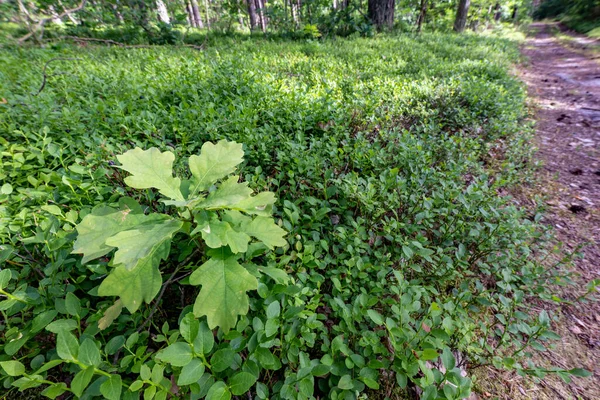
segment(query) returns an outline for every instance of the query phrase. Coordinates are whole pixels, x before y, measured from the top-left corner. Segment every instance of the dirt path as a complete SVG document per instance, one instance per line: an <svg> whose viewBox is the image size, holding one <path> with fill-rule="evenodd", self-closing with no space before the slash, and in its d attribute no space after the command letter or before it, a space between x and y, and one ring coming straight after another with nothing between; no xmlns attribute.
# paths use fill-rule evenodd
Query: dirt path
<svg viewBox="0 0 600 400"><path fill-rule="evenodd" d="M539 23L531 26L530 37L521 51L528 60L521 76L528 86L529 94L536 104L536 131L538 151L536 156L543 166L540 171L540 183L532 192L544 194L548 207L544 222L554 227L558 240L563 243L564 251L575 251L580 245L588 244L582 251L583 257L575 261L576 285L559 294L564 298L574 299L585 292L587 282L600 278L600 59L586 54L579 49L565 47L552 35L555 25ZM555 329L563 336L562 342L544 356L545 361L564 368L583 367L593 372L594 376L587 379L576 379L568 385L557 378L549 378L526 393L526 398L539 399L600 399L600 302L589 302L573 306L565 305L555 310L561 315Z"/></svg>

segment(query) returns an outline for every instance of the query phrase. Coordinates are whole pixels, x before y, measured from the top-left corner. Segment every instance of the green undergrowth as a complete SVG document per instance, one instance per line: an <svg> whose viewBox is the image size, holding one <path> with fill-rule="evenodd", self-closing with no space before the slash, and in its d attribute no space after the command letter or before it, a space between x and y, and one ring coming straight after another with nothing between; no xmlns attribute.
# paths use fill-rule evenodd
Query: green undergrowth
<svg viewBox="0 0 600 400"><path fill-rule="evenodd" d="M507 70L519 57L516 43L491 37L426 34L315 42L218 39L204 50L165 47L126 49L55 44L48 48L17 48L0 50L0 239L2 336L0 362L4 395L15 399L19 391L39 387L48 398L69 392L81 398L229 398L236 396L277 399L410 397L419 386L425 399L464 399L472 389L469 370L486 364L541 376L547 372L527 362L529 351L543 351L546 340L555 339L548 314L531 311L532 302L554 298L550 286L564 281L558 270L542 267L547 238L536 219L499 192L528 178L531 128L525 123L524 88ZM557 371L565 378L582 370Z"/></svg>

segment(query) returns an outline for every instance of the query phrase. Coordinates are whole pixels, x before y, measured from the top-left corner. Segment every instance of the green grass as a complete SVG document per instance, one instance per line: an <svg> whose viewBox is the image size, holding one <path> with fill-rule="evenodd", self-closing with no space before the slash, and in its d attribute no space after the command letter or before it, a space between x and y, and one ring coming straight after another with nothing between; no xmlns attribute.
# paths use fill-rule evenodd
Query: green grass
<svg viewBox="0 0 600 400"><path fill-rule="evenodd" d="M498 189L527 178L530 128L523 122L525 93L522 84L507 72L519 56L516 42L497 37L421 34L317 42L211 39L205 51L176 47L130 49L54 44L47 48L6 48L0 54L0 142L2 191L0 197L0 259L13 273L7 292L23 294L28 302L6 304L2 361L18 356L30 372L57 355L51 335L33 332L31 319L43 311L58 311L60 318L70 318L63 299L74 292L85 310L77 337L94 339L106 357L99 369L120 374L127 385L137 378L141 365L162 365L154 356L166 337L175 342L179 317L186 314L198 288L188 285L185 277L167 289L150 324L136 337L134 333L151 312L151 303L132 315L124 311L107 330L99 331L98 321L115 300L96 296L96 287L111 268L104 259L85 265L72 252L75 225L98 204L115 204L123 195L132 196L154 211L169 212L152 191L131 191L123 182L124 172L115 168L116 156L136 146L173 151L179 161L199 152L203 142L227 139L244 144L245 159L240 175L256 191L271 190L278 196L274 217L287 232L289 246L260 258L263 263L285 270L293 281L286 287L262 275L257 293L251 293L249 312L230 333L216 332L217 349L234 349L233 363L223 371L206 372L202 386L179 387L179 391L206 394L210 381L228 381L240 367L283 398L307 398L309 393L328 398L355 398L357 393L402 386L393 393L405 393L404 379L434 394L437 386L457 398L469 392L471 381L423 362L443 354L444 364L451 365L449 349L459 349L472 363L522 368L502 355L512 355L520 339L534 344L549 338L547 317L533 318L526 314L529 297L549 297L545 288L555 272L545 270L530 254L543 254L538 227L531 217L498 194ZM190 254L190 244L179 238L160 268L166 277ZM42 375L61 382L77 372L80 367L68 363ZM269 323L267 309L274 302L280 302L282 314ZM181 269L182 275L207 259L203 253ZM110 347L128 338L128 351L113 352ZM107 377L99 375L87 391L92 395ZM166 377L180 370L164 364ZM310 369L322 363L321 372L312 374ZM4 377L7 389L15 378ZM448 379L458 386L443 385Z"/></svg>

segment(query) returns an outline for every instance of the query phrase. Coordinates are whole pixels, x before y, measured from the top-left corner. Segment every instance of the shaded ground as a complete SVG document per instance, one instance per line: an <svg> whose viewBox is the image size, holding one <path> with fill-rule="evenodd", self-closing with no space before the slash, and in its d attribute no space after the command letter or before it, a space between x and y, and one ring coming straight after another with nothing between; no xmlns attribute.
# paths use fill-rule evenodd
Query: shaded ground
<svg viewBox="0 0 600 400"><path fill-rule="evenodd" d="M537 146L539 150L536 156L542 165L536 186L525 189L521 202L531 200L534 195L542 195L547 205L544 222L554 228L558 241L562 242L564 252L573 252L583 245L583 257L574 261L576 285L566 290L557 289L559 297L574 300L585 292L588 281L600 278L600 63L596 60L597 56L584 50L590 49L589 38L578 38L570 33L571 42L585 46L572 46L554 35L561 32L556 25L539 23L531 26L530 36L521 52L528 60L519 75L526 83L535 108ZM553 365L564 368L584 367L595 374L587 379L576 378L569 384L556 377L550 377L536 383L513 374L490 370L485 374L493 379L482 383L483 397L507 399L600 399L600 303L591 301L574 305L564 305L553 310L559 316L554 328L563 338L555 347L544 354L538 362L543 365Z"/></svg>

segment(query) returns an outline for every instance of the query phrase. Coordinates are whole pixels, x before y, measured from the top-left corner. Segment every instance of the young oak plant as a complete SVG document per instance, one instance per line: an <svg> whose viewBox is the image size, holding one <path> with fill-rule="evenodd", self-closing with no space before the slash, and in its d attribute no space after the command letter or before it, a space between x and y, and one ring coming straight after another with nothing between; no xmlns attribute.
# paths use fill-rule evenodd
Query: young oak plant
<svg viewBox="0 0 600 400"><path fill-rule="evenodd" d="M157 189L166 205L177 208L176 216L159 213L145 214L138 203L129 198L122 198L120 209L104 206L87 215L76 227L78 235L72 252L83 254L83 263L105 256L115 250L110 264L113 269L98 287L99 296L119 296L117 312L123 305L133 314L143 302L149 303L157 296L163 282L160 267L161 261L167 259L173 237L180 232L194 239L202 239L208 248L209 259L192 273L189 279L191 284L202 286L192 309L196 317L206 316L209 328L219 327L226 332L234 326L239 315L245 315L249 309L248 291L257 289L257 279L237 261L243 255L250 257L261 249L271 249L288 244L284 238L286 232L276 224L271 216L275 195L271 192L262 192L254 195L247 183L239 183L239 176L231 175L242 161L244 155L241 144L222 140L215 144L208 142L203 144L200 155L189 156L190 179L184 179L173 176L174 154L153 148L146 150L135 148L117 157L121 164L120 168L130 173L124 180L133 189ZM117 316L113 315L107 316L109 322Z"/></svg>

